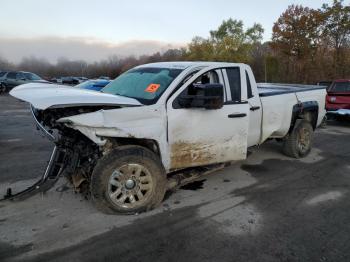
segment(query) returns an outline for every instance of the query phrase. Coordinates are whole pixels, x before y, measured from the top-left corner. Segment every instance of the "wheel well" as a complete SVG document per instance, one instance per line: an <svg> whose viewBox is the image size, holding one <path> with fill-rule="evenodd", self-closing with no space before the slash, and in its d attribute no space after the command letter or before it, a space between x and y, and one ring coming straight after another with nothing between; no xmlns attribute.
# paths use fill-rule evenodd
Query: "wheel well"
<svg viewBox="0 0 350 262"><path fill-rule="evenodd" d="M119 138L110 138L108 139L109 143L107 144L109 144L108 148L112 148L117 146L128 145L136 145L144 147L150 150L159 156L160 160L161 158L160 149L157 141L150 139L131 138L127 137L129 138L117 137Z"/></svg>
<svg viewBox="0 0 350 262"><path fill-rule="evenodd" d="M307 101L309 102L304 102L296 104L293 108L292 119L290 128L289 132L291 132L293 129L298 119L303 119L311 123L312 126L314 130L316 129L318 120L319 111L319 107L317 101Z"/></svg>

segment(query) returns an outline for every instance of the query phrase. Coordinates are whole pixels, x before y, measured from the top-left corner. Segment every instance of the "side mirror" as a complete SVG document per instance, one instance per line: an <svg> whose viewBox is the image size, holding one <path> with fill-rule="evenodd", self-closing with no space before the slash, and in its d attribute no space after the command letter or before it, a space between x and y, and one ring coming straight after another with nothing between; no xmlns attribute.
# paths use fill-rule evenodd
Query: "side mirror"
<svg viewBox="0 0 350 262"><path fill-rule="evenodd" d="M210 110L223 108L223 95L224 97L223 88L223 84L194 84L188 87L188 95L181 95L178 101L180 106L184 108L204 108Z"/></svg>

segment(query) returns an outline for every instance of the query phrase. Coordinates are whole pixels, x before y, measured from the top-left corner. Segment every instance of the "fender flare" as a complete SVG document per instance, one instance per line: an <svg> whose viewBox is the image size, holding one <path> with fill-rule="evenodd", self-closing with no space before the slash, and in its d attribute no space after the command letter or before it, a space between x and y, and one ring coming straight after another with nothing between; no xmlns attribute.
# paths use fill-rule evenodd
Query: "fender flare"
<svg viewBox="0 0 350 262"><path fill-rule="evenodd" d="M288 133L290 133L298 123L297 124L297 120L304 119L305 119L305 115L308 113L311 114L311 124L314 130L317 128L317 125L319 113L319 106L317 101L307 101L305 102L301 102L293 106L293 109L291 123L290 128Z"/></svg>

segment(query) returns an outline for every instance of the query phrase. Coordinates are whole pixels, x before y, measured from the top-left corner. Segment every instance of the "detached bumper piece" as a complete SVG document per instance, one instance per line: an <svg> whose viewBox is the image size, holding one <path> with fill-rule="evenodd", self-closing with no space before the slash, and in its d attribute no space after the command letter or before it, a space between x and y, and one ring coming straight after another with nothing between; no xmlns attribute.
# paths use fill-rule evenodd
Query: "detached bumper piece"
<svg viewBox="0 0 350 262"><path fill-rule="evenodd" d="M6 194L3 199L0 199L0 201L9 200L23 200L28 198L38 193L43 192L43 193L47 191L54 186L57 181L65 168L66 154L65 150L59 148L56 145L51 155L50 160L43 176L36 183L24 190L17 193L13 194L11 188L8 188Z"/></svg>

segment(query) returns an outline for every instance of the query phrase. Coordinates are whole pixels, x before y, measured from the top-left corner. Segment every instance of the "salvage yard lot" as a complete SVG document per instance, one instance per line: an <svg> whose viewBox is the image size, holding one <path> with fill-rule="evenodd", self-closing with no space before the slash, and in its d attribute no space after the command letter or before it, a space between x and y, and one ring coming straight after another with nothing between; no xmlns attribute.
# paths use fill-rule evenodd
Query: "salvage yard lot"
<svg viewBox="0 0 350 262"><path fill-rule="evenodd" d="M227 168L205 177L200 181L168 195L161 207L148 213L131 216L115 216L102 214L80 195L74 193L70 185L63 179L45 195L37 195L25 201L12 203L0 202L0 261L180 261L317 261L350 261L350 124L331 122L326 129L316 130L313 152L305 159L297 160L286 157L280 153L281 145L273 140L258 148L254 148L246 161L238 162ZM8 96L0 96L0 193L4 194L9 185L23 188L42 174L53 146L35 130L27 105Z"/></svg>

